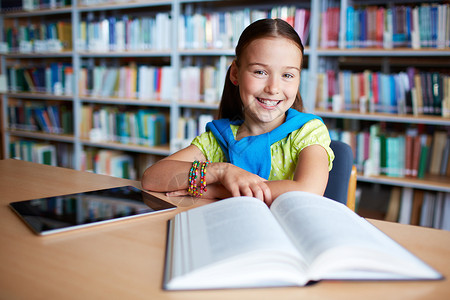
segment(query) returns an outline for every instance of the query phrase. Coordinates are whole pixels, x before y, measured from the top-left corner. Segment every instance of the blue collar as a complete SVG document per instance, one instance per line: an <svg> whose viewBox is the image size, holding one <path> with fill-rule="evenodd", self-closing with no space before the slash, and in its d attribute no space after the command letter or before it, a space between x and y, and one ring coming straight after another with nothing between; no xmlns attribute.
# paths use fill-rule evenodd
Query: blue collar
<svg viewBox="0 0 450 300"><path fill-rule="evenodd" d="M270 132L255 136L246 136L237 142L229 125L241 125L244 120L234 121L227 119L214 120L206 125L206 130L211 131L218 142L225 155L227 161L250 172L258 175L263 178L268 179L270 175L271 167L271 145L286 137L292 132L301 128L304 124L313 119L323 120L321 118L312 114L301 113L294 109L289 109L286 115L286 119L284 123Z"/></svg>

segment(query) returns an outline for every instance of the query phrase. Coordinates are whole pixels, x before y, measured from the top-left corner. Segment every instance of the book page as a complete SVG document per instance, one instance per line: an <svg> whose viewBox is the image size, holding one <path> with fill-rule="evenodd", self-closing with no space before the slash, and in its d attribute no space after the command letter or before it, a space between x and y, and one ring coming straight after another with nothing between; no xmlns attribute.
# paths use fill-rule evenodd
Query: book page
<svg viewBox="0 0 450 300"><path fill-rule="evenodd" d="M288 192L277 198L271 208L272 212L309 265L311 279L317 280L326 278L331 279L395 279L432 278L439 278L440 275L372 225L342 204L326 198L305 192Z"/></svg>
<svg viewBox="0 0 450 300"><path fill-rule="evenodd" d="M172 274L166 287L177 289L181 288L192 289L199 288L271 286L300 284L306 280L301 275L301 271L306 269L298 261L298 254L294 246L273 217L267 206L259 200L248 197L237 197L220 201L181 213L176 216L175 223L174 246L172 256Z"/></svg>

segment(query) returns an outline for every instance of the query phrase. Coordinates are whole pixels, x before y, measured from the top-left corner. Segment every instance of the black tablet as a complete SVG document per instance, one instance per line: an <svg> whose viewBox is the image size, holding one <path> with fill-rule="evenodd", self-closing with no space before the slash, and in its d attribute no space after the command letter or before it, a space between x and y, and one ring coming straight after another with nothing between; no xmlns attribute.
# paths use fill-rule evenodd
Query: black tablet
<svg viewBox="0 0 450 300"><path fill-rule="evenodd" d="M74 229L89 226L146 215L169 210L177 207L147 192L141 190L132 186L123 186L121 187L111 188L65 195L36 199L14 202L10 203L10 207L15 211L36 234L45 235Z"/></svg>

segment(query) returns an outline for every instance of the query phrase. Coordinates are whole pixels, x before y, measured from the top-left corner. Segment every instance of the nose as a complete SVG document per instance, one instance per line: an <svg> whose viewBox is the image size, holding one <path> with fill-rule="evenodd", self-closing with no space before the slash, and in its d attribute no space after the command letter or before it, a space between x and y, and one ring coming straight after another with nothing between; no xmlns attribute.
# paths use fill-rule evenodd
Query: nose
<svg viewBox="0 0 450 300"><path fill-rule="evenodd" d="M274 94L278 94L280 90L280 82L278 78L271 76L267 81L266 88L265 86L265 91L266 93L274 95Z"/></svg>

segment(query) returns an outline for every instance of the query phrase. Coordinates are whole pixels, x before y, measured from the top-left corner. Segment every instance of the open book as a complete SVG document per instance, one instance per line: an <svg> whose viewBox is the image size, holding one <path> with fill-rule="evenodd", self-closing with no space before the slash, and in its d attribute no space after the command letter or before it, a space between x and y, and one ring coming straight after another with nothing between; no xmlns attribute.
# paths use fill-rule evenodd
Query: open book
<svg viewBox="0 0 450 300"><path fill-rule="evenodd" d="M279 196L269 209L262 201L249 197L234 197L196 208L177 214L169 223L164 284L166 290L238 288L286 286L302 286L311 281L326 280L422 280L442 279L441 275L420 260L375 227L342 204L326 198L305 192L288 192Z"/></svg>

